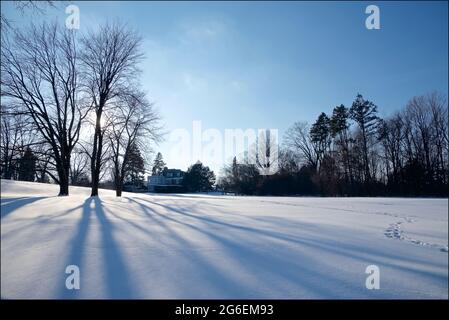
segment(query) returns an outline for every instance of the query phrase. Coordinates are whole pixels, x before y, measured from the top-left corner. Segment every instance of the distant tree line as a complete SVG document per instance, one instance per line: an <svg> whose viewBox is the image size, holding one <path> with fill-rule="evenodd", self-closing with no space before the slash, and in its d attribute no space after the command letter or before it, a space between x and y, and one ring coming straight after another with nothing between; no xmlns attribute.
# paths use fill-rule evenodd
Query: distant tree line
<svg viewBox="0 0 449 320"><path fill-rule="evenodd" d="M343 105L336 106L330 115L322 112L311 126L304 122L296 122L287 130L278 155L279 171L272 175L260 175L258 168L250 163L237 163L236 159L224 168L219 187L226 191L251 195L310 195L333 196L448 196L448 107L446 97L438 93L431 93L412 98L403 109L383 120L379 115L376 105L359 94L349 108Z"/></svg>

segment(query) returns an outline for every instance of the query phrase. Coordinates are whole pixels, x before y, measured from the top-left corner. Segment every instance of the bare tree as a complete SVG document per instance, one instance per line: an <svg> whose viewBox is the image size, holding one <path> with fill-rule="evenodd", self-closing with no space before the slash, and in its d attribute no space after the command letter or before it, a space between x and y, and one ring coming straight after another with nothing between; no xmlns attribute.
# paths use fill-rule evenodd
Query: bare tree
<svg viewBox="0 0 449 320"><path fill-rule="evenodd" d="M435 153L433 159L435 175L437 179L446 184L448 181L448 162L449 148L448 125L448 109L447 100L445 96L436 92L427 95L427 97L429 108L432 115L432 125L434 133L433 136L433 142Z"/></svg>
<svg viewBox="0 0 449 320"><path fill-rule="evenodd" d="M119 104L111 112L107 114L110 125L108 134L111 150L111 161L113 165L113 177L117 196L121 196L122 192L124 179L131 168L129 166L131 149L140 145L148 144L152 141L159 141L161 129L158 123L160 119L152 104L147 101L145 94L141 91L136 91L123 95Z"/></svg>
<svg viewBox="0 0 449 320"><path fill-rule="evenodd" d="M16 31L10 34L2 43L1 59L2 91L5 96L19 108L23 108L24 113L32 119L36 129L43 139L48 143L52 150L51 156L53 159L57 175L48 172L60 187L59 196L69 195L69 182L70 160L71 153L79 138L82 119L87 115L87 108L83 107L79 95L79 77L75 33L56 24L44 24L37 26L33 25L24 31Z"/></svg>
<svg viewBox="0 0 449 320"><path fill-rule="evenodd" d="M5 179L11 179L16 177L17 162L21 157L25 147L30 145L33 141L33 136L29 134L31 129L23 114L14 112L13 108L8 108L2 105L0 115L1 115L0 134L0 161L1 165L0 167L1 177Z"/></svg>
<svg viewBox="0 0 449 320"><path fill-rule="evenodd" d="M308 124L304 122L296 122L293 126L286 131L284 138L286 146L291 150L303 161L309 166L316 169L318 164L318 160L317 155L314 148L309 135L310 130Z"/></svg>
<svg viewBox="0 0 449 320"><path fill-rule="evenodd" d="M405 114L407 126L409 156L411 161L422 163L429 183L433 181L438 180L444 183L447 182L448 135L448 124L447 120L448 114L448 110L446 98L442 95L434 92L429 94L412 98L406 106Z"/></svg>
<svg viewBox="0 0 449 320"><path fill-rule="evenodd" d="M141 39L136 33L120 23L109 23L99 28L98 31L88 33L82 40L83 48L82 59L87 82L86 89L90 96L94 108L95 116L95 128L91 158L91 177L92 183L91 196L97 196L102 164L102 160L104 139L104 130L102 130L102 120L103 112L113 105L120 93L124 92L135 84L136 77L138 73L138 64L143 56L140 49Z"/></svg>
<svg viewBox="0 0 449 320"><path fill-rule="evenodd" d="M52 150L47 143L43 143L39 145L38 144L35 153L38 156L36 170L37 182L44 183L49 183L49 172L54 175L55 167L52 161Z"/></svg>
<svg viewBox="0 0 449 320"><path fill-rule="evenodd" d="M87 153L81 148L78 145L74 150L71 158L70 179L72 185L81 185L86 182L87 174L88 163L89 161Z"/></svg>
<svg viewBox="0 0 449 320"><path fill-rule="evenodd" d="M403 167L403 156L402 142L405 135L404 128L404 124L401 118L401 113L397 113L389 119L380 121L379 128L379 137L383 150L383 156L385 165L385 169L388 182L389 182L395 185L399 182L399 175Z"/></svg>

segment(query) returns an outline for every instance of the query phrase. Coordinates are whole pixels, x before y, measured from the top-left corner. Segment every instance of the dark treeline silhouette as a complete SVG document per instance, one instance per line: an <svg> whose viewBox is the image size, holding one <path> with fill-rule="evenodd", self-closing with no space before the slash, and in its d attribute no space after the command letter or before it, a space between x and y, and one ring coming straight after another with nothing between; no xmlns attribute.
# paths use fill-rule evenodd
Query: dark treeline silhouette
<svg viewBox="0 0 449 320"><path fill-rule="evenodd" d="M374 103L358 95L350 107L342 105L336 106L330 115L321 113L311 126L304 122L297 122L287 130L278 154L279 171L272 175L261 175L254 164L246 163L237 163L236 159L229 165L224 168L224 174L218 185L225 191L251 195L310 195L333 196L448 196L448 109L446 97L438 93L432 93L412 98L404 108L386 119L379 118L377 107Z"/></svg>

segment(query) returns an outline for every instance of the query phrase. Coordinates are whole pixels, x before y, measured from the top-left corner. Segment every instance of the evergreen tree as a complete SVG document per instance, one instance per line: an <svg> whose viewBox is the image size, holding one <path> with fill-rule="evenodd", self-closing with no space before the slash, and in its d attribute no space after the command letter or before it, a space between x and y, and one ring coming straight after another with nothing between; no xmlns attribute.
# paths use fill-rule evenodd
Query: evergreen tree
<svg viewBox="0 0 449 320"><path fill-rule="evenodd" d="M330 120L330 125L331 133L332 137L334 137L338 135L338 134L345 133L349 127L348 121L349 117L349 111L342 103L340 106L336 106L333 110L332 116Z"/></svg>
<svg viewBox="0 0 449 320"><path fill-rule="evenodd" d="M136 186L142 186L144 177L143 176L145 172L145 162L137 146L134 144L130 146L128 162L127 167L127 175L128 179L127 180Z"/></svg>
<svg viewBox="0 0 449 320"><path fill-rule="evenodd" d="M345 179L345 182L351 181L351 183L353 179L352 170L350 163L349 148L350 141L349 130L349 111L342 103L340 106L336 106L333 110L332 116L330 120L330 124L331 136L335 139L337 147L338 148L337 153L341 153L341 162L342 162Z"/></svg>
<svg viewBox="0 0 449 320"><path fill-rule="evenodd" d="M192 192L203 192L211 190L215 182L215 176L214 172L209 169L209 167L205 166L199 161L193 165L189 167L183 178L183 185L187 191Z"/></svg>
<svg viewBox="0 0 449 320"><path fill-rule="evenodd" d="M162 154L159 152L158 152L154 161L152 171L152 175L158 175L162 174L163 171L166 164L163 160Z"/></svg>
<svg viewBox="0 0 449 320"><path fill-rule="evenodd" d="M34 181L36 174L36 164L37 158L32 151L31 148L27 147L24 154L23 155L19 161L19 180L26 181Z"/></svg>
<svg viewBox="0 0 449 320"><path fill-rule="evenodd" d="M359 126L361 135L360 135L362 146L362 154L365 182L369 183L371 179L369 164L369 147L368 145L370 138L376 134L377 127L379 119L377 115L377 106L372 102L364 99L362 95L358 94L349 111L350 118L354 120Z"/></svg>
<svg viewBox="0 0 449 320"><path fill-rule="evenodd" d="M311 126L310 133L311 142L313 143L318 160L319 162L323 158L330 145L330 120L328 116L323 112L319 116L315 123Z"/></svg>

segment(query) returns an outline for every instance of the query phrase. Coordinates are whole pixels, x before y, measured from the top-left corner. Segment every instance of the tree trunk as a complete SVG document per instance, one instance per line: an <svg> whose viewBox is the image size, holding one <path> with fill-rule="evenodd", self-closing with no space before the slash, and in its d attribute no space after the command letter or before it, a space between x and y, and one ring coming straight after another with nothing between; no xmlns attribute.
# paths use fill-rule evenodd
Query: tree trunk
<svg viewBox="0 0 449 320"><path fill-rule="evenodd" d="M117 197L121 197L123 188L123 175L122 175L117 178L116 187L116 195Z"/></svg>
<svg viewBox="0 0 449 320"><path fill-rule="evenodd" d="M101 114L97 115L96 130L95 129L94 143L92 157L91 162L92 180L91 197L98 196L99 181L100 177L101 166L101 162L102 144L103 142L101 130Z"/></svg>
<svg viewBox="0 0 449 320"><path fill-rule="evenodd" d="M60 170L58 170L59 181L60 191L58 196L68 196L69 194L69 186L70 166L70 155L64 155L60 158L64 159L62 164L61 165Z"/></svg>
<svg viewBox="0 0 449 320"><path fill-rule="evenodd" d="M5 175L5 179L10 180L12 176L12 171L10 165L6 165L5 168L6 166Z"/></svg>
<svg viewBox="0 0 449 320"><path fill-rule="evenodd" d="M61 179L60 182L60 190L58 196L68 196L69 194L69 186L68 179Z"/></svg>
<svg viewBox="0 0 449 320"><path fill-rule="evenodd" d="M59 184L60 190L58 196L68 196L69 194L69 176L68 171L62 170L61 171L58 175L59 175Z"/></svg>
<svg viewBox="0 0 449 320"><path fill-rule="evenodd" d="M98 196L99 180L99 174L97 174L97 170L96 167L93 171L92 176L92 184L91 193L91 197Z"/></svg>
<svg viewBox="0 0 449 320"><path fill-rule="evenodd" d="M99 195L98 194L98 186L96 176L96 162L97 146L97 142L98 138L97 133L97 128L96 128L94 136L93 149L91 159L91 184L92 182L91 191L91 197Z"/></svg>
<svg viewBox="0 0 449 320"><path fill-rule="evenodd" d="M369 168L368 150L367 141L367 137L366 133L365 128L366 127L362 126L362 135L363 151L364 163L365 179L365 183L368 184L370 183L371 178Z"/></svg>

